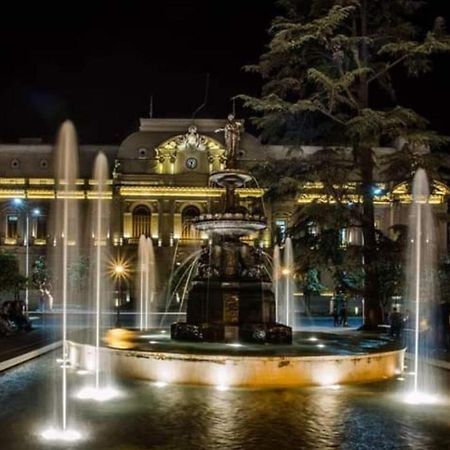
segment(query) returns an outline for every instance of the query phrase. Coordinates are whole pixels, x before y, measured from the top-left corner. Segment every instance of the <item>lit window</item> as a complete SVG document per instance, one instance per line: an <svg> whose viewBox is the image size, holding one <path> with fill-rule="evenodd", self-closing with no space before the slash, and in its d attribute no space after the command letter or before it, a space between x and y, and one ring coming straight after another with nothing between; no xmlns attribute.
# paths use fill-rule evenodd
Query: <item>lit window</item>
<svg viewBox="0 0 450 450"><path fill-rule="evenodd" d="M40 216L35 217L35 227L36 225L35 231L35 235L36 239L45 239L47 235L47 224L46 217L42 215L38 215Z"/></svg>
<svg viewBox="0 0 450 450"><path fill-rule="evenodd" d="M18 237L18 222L19 218L18 215L14 214L9 214L11 215L7 215L7 224L6 237L12 239L17 239Z"/></svg>
<svg viewBox="0 0 450 450"><path fill-rule="evenodd" d="M200 231L195 228L194 223L195 218L200 215L199 209L194 206L188 206L183 209L182 214L182 232L181 239L200 239Z"/></svg>
<svg viewBox="0 0 450 450"><path fill-rule="evenodd" d="M132 215L132 234L134 238L138 238L142 235L147 236L151 236L151 212L148 207L141 205L143 206L138 206L133 210Z"/></svg>

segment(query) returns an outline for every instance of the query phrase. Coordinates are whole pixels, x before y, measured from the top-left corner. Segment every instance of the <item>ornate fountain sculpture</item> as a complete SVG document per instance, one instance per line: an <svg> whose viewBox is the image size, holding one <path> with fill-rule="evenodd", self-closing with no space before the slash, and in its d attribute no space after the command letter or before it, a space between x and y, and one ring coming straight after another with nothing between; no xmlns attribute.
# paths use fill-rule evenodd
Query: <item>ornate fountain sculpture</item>
<svg viewBox="0 0 450 450"><path fill-rule="evenodd" d="M210 185L225 188L222 213L200 215L194 222L196 228L208 234L209 244L203 247L196 276L193 280L187 300L187 313L186 322L173 324L171 328L172 339L190 341L276 343L292 343L292 328L276 322L275 300L271 287L271 282L264 268L262 251L242 241L241 237L266 229L266 218L256 211L249 211L241 204L236 189L244 186L254 179L249 173L236 169L236 158L242 125L231 114L224 128L219 130L224 132L227 149L227 169L212 173L210 177Z"/></svg>

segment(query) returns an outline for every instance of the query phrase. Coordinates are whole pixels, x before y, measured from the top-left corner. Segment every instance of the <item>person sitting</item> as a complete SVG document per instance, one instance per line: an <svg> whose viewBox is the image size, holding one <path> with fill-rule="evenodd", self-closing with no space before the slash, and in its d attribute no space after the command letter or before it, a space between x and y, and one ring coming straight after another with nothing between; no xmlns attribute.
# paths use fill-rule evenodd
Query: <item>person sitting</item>
<svg viewBox="0 0 450 450"><path fill-rule="evenodd" d="M7 301L2 304L0 311L0 335L8 336L12 335L15 331L15 327L13 323L11 322L10 317L11 302Z"/></svg>
<svg viewBox="0 0 450 450"><path fill-rule="evenodd" d="M11 307L10 318L12 322L16 325L18 331L23 331L27 332L31 330L32 326L31 327L31 322L26 316L24 312L25 308L23 302L19 301L13 301Z"/></svg>

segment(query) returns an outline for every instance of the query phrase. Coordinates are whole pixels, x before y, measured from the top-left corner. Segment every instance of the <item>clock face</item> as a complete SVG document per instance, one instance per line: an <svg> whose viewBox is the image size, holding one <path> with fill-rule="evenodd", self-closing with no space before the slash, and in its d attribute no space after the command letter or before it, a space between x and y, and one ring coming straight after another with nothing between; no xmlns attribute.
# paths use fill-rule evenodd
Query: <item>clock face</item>
<svg viewBox="0 0 450 450"><path fill-rule="evenodd" d="M186 158L186 163L185 163L187 168L193 170L191 169L195 169L197 166L198 162L196 158L191 157L187 159Z"/></svg>

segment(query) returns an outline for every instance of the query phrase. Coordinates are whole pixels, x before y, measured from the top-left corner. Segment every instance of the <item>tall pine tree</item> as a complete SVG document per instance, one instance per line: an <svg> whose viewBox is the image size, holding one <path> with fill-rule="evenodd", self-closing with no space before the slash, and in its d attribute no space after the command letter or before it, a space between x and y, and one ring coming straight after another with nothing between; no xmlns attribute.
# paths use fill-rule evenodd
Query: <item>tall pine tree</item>
<svg viewBox="0 0 450 450"><path fill-rule="evenodd" d="M374 149L402 137L406 151L443 144L446 139L427 129L427 121L413 110L397 104L392 73L401 68L410 76L419 76L432 69L431 55L450 51L450 36L446 33L443 18L437 18L429 32L422 32L412 22L419 8L426 2L413 0L280 0L286 15L274 19L270 31L271 40L267 50L260 58L259 63L246 69L260 74L264 82L261 98L242 96L245 105L256 113L254 120L266 139L296 145L312 142L330 146L344 146L351 148L361 199L361 224L364 241L363 249L365 277L365 323L367 328L374 329L381 321L379 278L377 271L377 243L374 219Z"/></svg>

